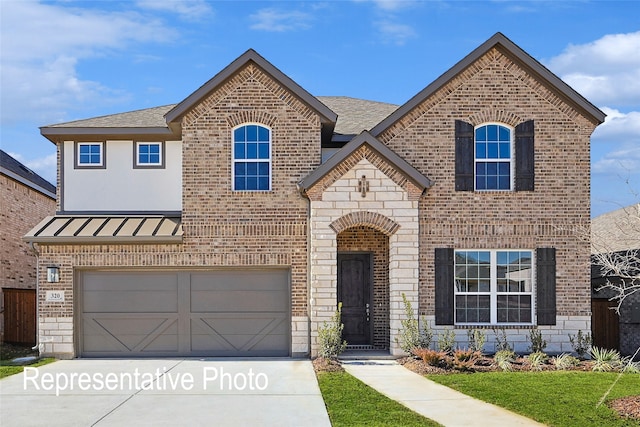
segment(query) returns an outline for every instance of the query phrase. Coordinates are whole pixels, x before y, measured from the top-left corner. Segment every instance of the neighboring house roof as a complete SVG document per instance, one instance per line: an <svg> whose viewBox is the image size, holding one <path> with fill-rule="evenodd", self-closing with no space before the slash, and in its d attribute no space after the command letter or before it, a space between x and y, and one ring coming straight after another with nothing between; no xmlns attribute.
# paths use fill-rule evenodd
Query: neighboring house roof
<svg viewBox="0 0 640 427"><path fill-rule="evenodd" d="M0 173L33 189L55 200L56 196L56 187L52 184L11 156L2 150L0 150Z"/></svg>
<svg viewBox="0 0 640 427"><path fill-rule="evenodd" d="M181 217L153 216L48 216L22 238L26 241L40 243L50 242L61 243L67 242L72 243L84 243L91 244L116 242L121 243L181 243L183 234Z"/></svg>
<svg viewBox="0 0 640 427"><path fill-rule="evenodd" d="M397 110L371 130L372 135L378 136L398 121L472 64L494 47L498 48L542 82L546 82L560 96L567 102L579 110L587 118L599 124L603 122L606 115L563 81L501 33L498 32L425 88Z"/></svg>
<svg viewBox="0 0 640 427"><path fill-rule="evenodd" d="M362 131L371 129L381 121L397 109L398 105L341 96L319 96L316 98L326 105L333 111L337 113L338 117L334 132L338 134L354 136L360 134Z"/></svg>
<svg viewBox="0 0 640 427"><path fill-rule="evenodd" d="M625 251L630 250L640 249L640 202L599 216L592 219L591 224L591 254Z"/></svg>
<svg viewBox="0 0 640 427"><path fill-rule="evenodd" d="M394 152L388 147L375 138L369 132L364 131L353 139L343 147L335 154L317 168L303 180L299 182L298 186L301 191L305 191L310 188L319 181L350 155L363 145L366 144L385 159L408 178L422 190L431 186L431 181Z"/></svg>

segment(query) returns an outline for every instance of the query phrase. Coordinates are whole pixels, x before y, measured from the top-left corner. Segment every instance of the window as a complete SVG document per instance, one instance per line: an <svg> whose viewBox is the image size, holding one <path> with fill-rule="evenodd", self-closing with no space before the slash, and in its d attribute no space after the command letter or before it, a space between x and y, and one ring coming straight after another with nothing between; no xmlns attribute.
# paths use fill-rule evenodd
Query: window
<svg viewBox="0 0 640 427"><path fill-rule="evenodd" d="M533 284L532 251L487 251L455 251L455 275L454 279L455 319L455 324L529 324L533 323Z"/></svg>
<svg viewBox="0 0 640 427"><path fill-rule="evenodd" d="M271 191L271 130L261 125L251 124L241 126L233 130L233 190L238 191Z"/></svg>
<svg viewBox="0 0 640 427"><path fill-rule="evenodd" d="M512 133L511 129L505 126L497 124L489 124L480 126L475 129L475 190L512 190Z"/></svg>
<svg viewBox="0 0 640 427"><path fill-rule="evenodd" d="M134 155L135 161L134 167L145 168L160 168L164 167L164 145L159 142L136 142Z"/></svg>
<svg viewBox="0 0 640 427"><path fill-rule="evenodd" d="M75 154L77 168L104 168L105 166L103 143L76 143Z"/></svg>

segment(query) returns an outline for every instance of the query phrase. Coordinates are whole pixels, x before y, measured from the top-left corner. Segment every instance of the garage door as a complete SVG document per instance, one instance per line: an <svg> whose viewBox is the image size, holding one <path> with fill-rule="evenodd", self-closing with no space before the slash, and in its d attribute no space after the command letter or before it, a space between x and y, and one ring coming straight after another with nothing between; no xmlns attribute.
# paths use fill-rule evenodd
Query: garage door
<svg viewBox="0 0 640 427"><path fill-rule="evenodd" d="M290 331L289 310L289 270L231 270L192 272L137 272L93 271L83 272L81 276L81 354L85 357L184 356L287 356L289 352Z"/></svg>

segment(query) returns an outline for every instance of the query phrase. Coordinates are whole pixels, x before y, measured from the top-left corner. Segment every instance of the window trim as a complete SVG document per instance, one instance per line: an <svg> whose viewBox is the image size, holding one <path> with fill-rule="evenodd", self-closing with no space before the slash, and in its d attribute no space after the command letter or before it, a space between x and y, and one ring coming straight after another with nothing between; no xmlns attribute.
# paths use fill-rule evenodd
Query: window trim
<svg viewBox="0 0 640 427"><path fill-rule="evenodd" d="M261 123L255 122L246 122L236 126L231 129L231 190L235 192L269 192L273 190L272 179L273 175L272 170L272 161L273 163L272 151L273 131L271 127ZM236 143L235 136L235 132L237 129L253 125L267 129L269 133L269 155L268 159L235 159L235 147ZM239 162L247 163L251 162L256 163L268 163L269 182L268 189L264 189L248 190L249 189L239 190L235 188L235 165Z"/></svg>
<svg viewBox="0 0 640 427"><path fill-rule="evenodd" d="M74 143L74 169L106 169L106 145L104 141L84 141L80 142L76 141ZM84 163L80 163L80 146L91 146L96 145L100 147L100 164Z"/></svg>
<svg viewBox="0 0 640 427"><path fill-rule="evenodd" d="M133 169L163 169L166 167L165 162L165 155L166 151L165 146L166 145L164 141L135 141L133 145ZM139 145L159 145L160 149L160 163L139 163Z"/></svg>
<svg viewBox="0 0 640 427"><path fill-rule="evenodd" d="M473 127L473 191L478 192L491 192L495 191L502 192L515 191L515 175L516 171L515 164L515 128L507 124L499 122L485 122ZM478 163L486 163L490 162L507 163L507 160L501 159L491 159L487 158L483 159L478 159L477 154L477 149L476 132L478 129L490 125L497 125L508 129L510 133L510 140L509 147L510 147L509 168L510 172L509 189L477 189L477 180L476 167Z"/></svg>
<svg viewBox="0 0 640 427"><path fill-rule="evenodd" d="M532 326L536 324L537 314L537 249L520 248L508 249L503 248L497 249L489 249L485 248L481 249L474 248L470 249L458 248L453 249L453 283L450 284L453 286L453 325L458 326L490 326L494 327L515 326ZM531 255L531 290L528 292L498 292L497 287L497 252L529 252ZM458 292L456 284L456 254L459 252L490 252L490 292ZM456 318L456 297L459 295L490 295L490 322L459 322ZM531 322L498 322L498 304L497 297L500 295L530 295L531 301L530 314L531 318Z"/></svg>

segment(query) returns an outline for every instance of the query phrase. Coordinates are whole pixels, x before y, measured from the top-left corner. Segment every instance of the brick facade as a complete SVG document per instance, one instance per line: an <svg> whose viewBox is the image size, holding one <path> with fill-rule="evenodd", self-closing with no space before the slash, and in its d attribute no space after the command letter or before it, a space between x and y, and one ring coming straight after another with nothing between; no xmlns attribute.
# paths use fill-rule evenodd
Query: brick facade
<svg viewBox="0 0 640 427"><path fill-rule="evenodd" d="M337 301L337 252L369 252L373 254L374 296L374 346L401 355L396 338L404 316L403 293L436 332L448 328L435 325L434 249L517 249L556 248L556 325L539 327L549 344L548 351L571 351L567 335L590 329L589 245L571 232L573 225L589 219L589 137L597 124L560 95L558 91L499 48L492 48L397 120L351 152L300 193L298 185L321 165L322 117L307 104L253 62L244 64L182 116L182 222L184 236L181 244L74 245L41 243L41 264L54 263L61 266L61 283L49 284L41 273L42 290L65 290L65 303L47 303L41 298L40 324L43 353L73 358L78 350L74 342L74 307L77 272L87 268L172 269L285 266L291 271L291 354L317 354L317 328L334 314ZM455 191L455 119L476 125L495 121L512 127L526 120L535 120L535 191ZM232 192L232 129L243 123L258 123L272 130L272 190L263 192ZM509 338L518 351L526 351L529 327L508 327ZM466 346L466 328L454 328L460 346ZM381 143L392 150L394 156L384 155L373 146ZM416 170L408 172L392 158L396 155ZM365 193L358 186L363 174L369 183ZM422 185L414 174L419 174L433 185Z"/></svg>
<svg viewBox="0 0 640 427"><path fill-rule="evenodd" d="M46 215L52 215L55 211L55 200L5 175L0 175L0 249L2 253L1 262L1 279L0 288L36 289L36 258L29 245L21 239L30 229L41 221ZM0 341L4 335L4 316L0 316ZM0 290L0 312L4 312L4 297Z"/></svg>

